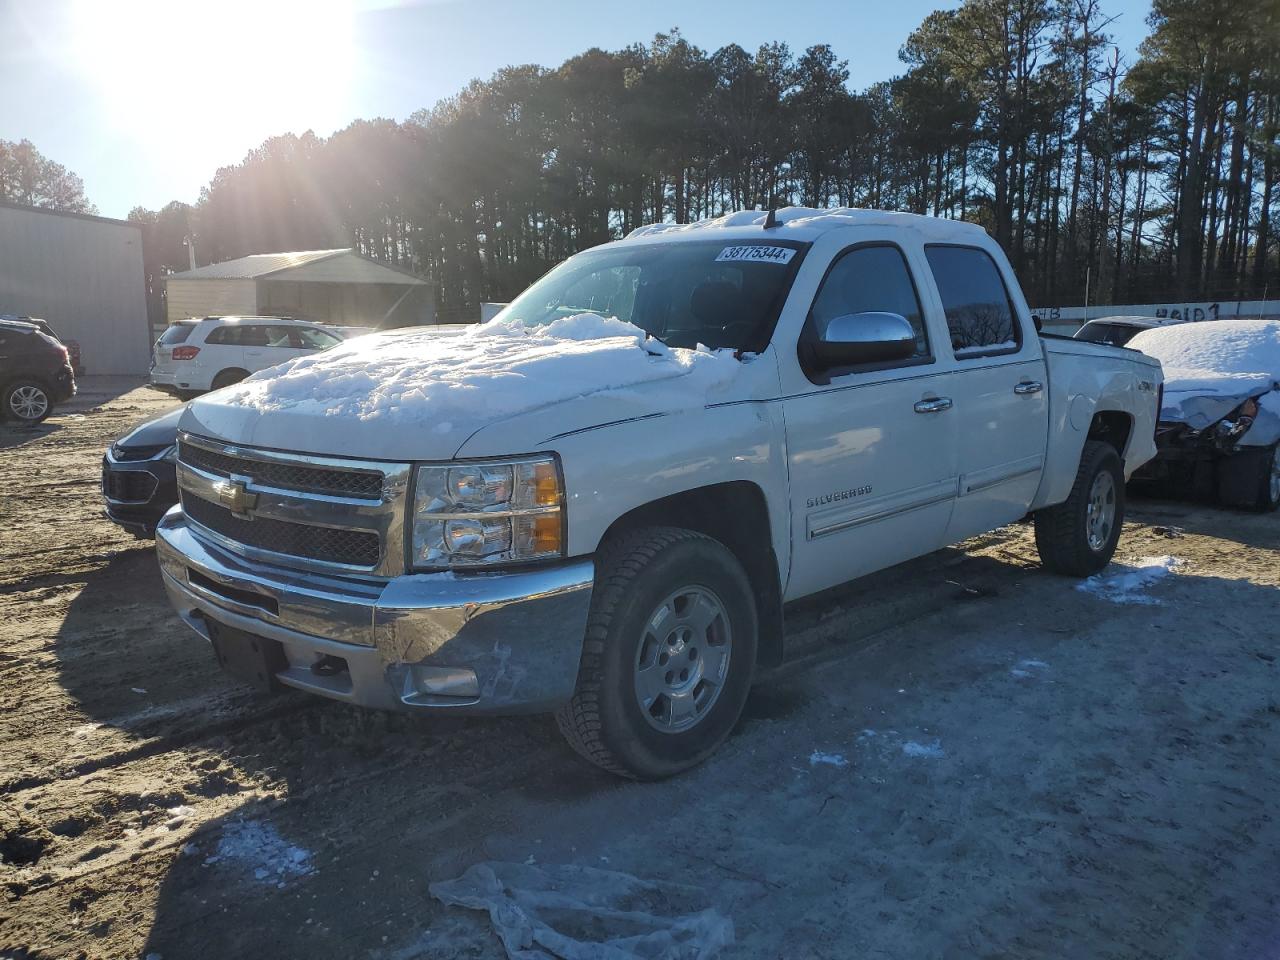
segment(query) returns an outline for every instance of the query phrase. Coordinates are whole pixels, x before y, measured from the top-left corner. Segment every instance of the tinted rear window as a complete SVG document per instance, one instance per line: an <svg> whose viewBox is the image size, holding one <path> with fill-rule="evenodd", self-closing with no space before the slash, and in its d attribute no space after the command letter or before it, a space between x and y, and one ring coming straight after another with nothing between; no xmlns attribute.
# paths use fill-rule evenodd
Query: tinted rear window
<svg viewBox="0 0 1280 960"><path fill-rule="evenodd" d="M159 339L159 343L167 345L181 343L188 339L195 325L193 324L175 324L168 327Z"/></svg>
<svg viewBox="0 0 1280 960"><path fill-rule="evenodd" d="M1022 341L1006 286L994 261L984 250L971 247L926 245L926 252L942 301L952 341L953 351L958 358L1016 350Z"/></svg>

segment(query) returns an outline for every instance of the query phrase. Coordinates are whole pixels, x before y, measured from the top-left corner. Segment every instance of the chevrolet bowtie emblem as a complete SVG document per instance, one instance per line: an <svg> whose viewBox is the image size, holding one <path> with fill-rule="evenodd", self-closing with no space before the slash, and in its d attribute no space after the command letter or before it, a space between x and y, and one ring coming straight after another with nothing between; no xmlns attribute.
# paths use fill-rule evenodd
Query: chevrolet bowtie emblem
<svg viewBox="0 0 1280 960"><path fill-rule="evenodd" d="M219 504L236 514L246 514L256 506L258 495L247 490L245 484L239 481L218 481L214 485Z"/></svg>

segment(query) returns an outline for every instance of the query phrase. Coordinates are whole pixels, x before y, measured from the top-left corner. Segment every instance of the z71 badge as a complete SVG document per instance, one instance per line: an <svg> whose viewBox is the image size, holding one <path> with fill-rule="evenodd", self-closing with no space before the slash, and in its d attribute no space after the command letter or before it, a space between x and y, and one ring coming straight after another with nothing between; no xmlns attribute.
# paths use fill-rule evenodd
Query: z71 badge
<svg viewBox="0 0 1280 960"><path fill-rule="evenodd" d="M813 508L867 495L873 490L871 485L864 486L837 491L832 493L808 498L807 503L807 508Z"/></svg>

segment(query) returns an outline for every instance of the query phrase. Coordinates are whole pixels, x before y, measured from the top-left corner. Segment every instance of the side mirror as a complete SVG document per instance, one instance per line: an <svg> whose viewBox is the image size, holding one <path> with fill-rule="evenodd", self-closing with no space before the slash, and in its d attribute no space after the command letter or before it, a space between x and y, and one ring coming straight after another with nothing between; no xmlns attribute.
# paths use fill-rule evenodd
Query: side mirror
<svg viewBox="0 0 1280 960"><path fill-rule="evenodd" d="M915 331L903 315L885 312L862 312L835 317L829 323L825 331L812 345L814 360L825 369L834 367L905 360L913 357L916 347Z"/></svg>

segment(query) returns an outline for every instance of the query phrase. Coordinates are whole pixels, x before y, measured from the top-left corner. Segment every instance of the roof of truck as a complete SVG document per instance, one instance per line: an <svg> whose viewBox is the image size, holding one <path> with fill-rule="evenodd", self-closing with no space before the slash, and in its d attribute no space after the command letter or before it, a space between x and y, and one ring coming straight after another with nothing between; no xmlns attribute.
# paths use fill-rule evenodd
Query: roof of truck
<svg viewBox="0 0 1280 960"><path fill-rule="evenodd" d="M832 208L786 207L774 211L775 225L764 231L765 236L810 241L831 230L850 227L885 226L908 229L923 234L926 238L940 241L955 240L972 242L975 235L986 236L985 230L979 225L962 221L897 212L857 208ZM752 235L752 229L763 230L769 212L760 210L742 210L711 219L686 224L656 223L636 228L627 235L626 240L665 237L711 238L716 235L726 236L729 231L736 237Z"/></svg>

